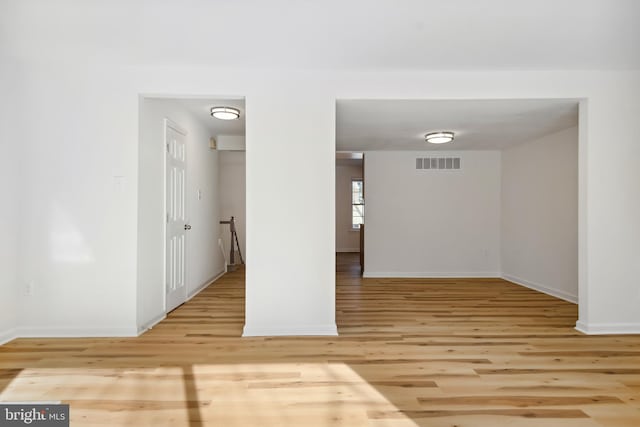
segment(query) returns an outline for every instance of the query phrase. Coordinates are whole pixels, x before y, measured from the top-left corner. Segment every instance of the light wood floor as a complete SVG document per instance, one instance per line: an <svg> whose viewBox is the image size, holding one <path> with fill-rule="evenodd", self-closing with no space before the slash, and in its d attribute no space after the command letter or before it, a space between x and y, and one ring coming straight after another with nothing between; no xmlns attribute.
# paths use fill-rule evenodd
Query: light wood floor
<svg viewBox="0 0 640 427"><path fill-rule="evenodd" d="M577 315L577 306L500 280L467 280L359 279L356 257L338 257L337 315L340 337L324 338L240 338L243 322L244 293L242 271L227 275L139 339L21 339L0 347L0 401L60 400L71 405L71 426L305 426L366 426L551 427L640 426L640 336L584 336L573 329Z"/></svg>

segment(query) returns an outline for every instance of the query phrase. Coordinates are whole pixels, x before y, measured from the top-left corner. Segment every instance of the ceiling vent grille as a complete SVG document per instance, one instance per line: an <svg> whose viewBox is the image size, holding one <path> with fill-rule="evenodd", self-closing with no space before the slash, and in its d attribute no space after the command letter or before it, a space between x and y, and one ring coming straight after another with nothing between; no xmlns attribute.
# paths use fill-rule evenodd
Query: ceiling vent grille
<svg viewBox="0 0 640 427"><path fill-rule="evenodd" d="M416 158L416 169L423 170L461 170L461 157L426 157L424 158Z"/></svg>

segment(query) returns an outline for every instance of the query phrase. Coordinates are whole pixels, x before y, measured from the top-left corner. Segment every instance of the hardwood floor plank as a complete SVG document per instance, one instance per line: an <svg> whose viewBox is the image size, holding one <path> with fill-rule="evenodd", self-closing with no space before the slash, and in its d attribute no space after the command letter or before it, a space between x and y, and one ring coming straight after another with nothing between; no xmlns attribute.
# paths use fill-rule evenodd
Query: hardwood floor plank
<svg viewBox="0 0 640 427"><path fill-rule="evenodd" d="M578 406L596 404L622 403L621 399L611 396L517 396L480 395L482 396L465 396L426 398L420 397L418 400L420 404L431 407L436 407L453 405L460 406L487 406L496 407L508 406L521 407L544 406Z"/></svg>
<svg viewBox="0 0 640 427"><path fill-rule="evenodd" d="M241 338L244 319L244 278L242 270L227 274L142 336L135 338L47 339L19 339L0 347L0 401L60 400L71 405L72 426L254 426L443 427L498 427L640 427L640 336L585 336L575 330L577 306L499 279L360 279L356 253L337 258L336 316L340 335L336 337L267 337Z"/></svg>
<svg viewBox="0 0 640 427"><path fill-rule="evenodd" d="M567 418L589 418L582 410L568 409L536 409L532 410L528 409L474 409L472 410L429 410L396 412L392 411L385 412L381 411L374 412L374 411L369 412L370 418L394 418L400 416L402 417L407 416L411 418L422 418L443 417L460 416L483 415L495 415L507 417L540 418L560 419Z"/></svg>

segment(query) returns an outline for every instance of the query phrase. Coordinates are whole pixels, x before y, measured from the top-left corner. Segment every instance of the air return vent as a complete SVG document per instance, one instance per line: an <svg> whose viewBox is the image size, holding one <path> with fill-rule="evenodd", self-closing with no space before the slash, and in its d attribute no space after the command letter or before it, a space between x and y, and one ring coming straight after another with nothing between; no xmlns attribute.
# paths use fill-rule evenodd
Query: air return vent
<svg viewBox="0 0 640 427"><path fill-rule="evenodd" d="M416 158L416 169L429 170L457 170L461 169L461 157L426 157L424 158Z"/></svg>

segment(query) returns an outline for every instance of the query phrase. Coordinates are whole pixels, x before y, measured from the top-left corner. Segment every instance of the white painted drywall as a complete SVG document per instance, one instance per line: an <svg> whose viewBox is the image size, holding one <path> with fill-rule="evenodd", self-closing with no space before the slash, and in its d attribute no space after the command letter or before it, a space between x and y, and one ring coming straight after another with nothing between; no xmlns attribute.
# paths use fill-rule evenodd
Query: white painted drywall
<svg viewBox="0 0 640 427"><path fill-rule="evenodd" d="M221 219L228 220L234 215L239 244L245 261L247 260L246 243L246 157L244 151L219 151L220 214ZM225 255L229 262L230 238L230 226L225 224L220 226L219 232L222 237L225 250ZM235 261L237 264L241 262L236 251Z"/></svg>
<svg viewBox="0 0 640 427"><path fill-rule="evenodd" d="M11 339L15 335L16 331L18 313L17 294L20 290L25 290L26 282L23 287L18 281L18 259L19 231L22 226L20 219L20 197L22 181L21 176L22 154L19 146L21 125L16 119L11 120L14 110L23 106L16 86L12 84L18 75L18 69L1 66L0 71L0 124L0 145L2 152L0 159L0 194L2 198L2 207L0 211L0 264L0 344Z"/></svg>
<svg viewBox="0 0 640 427"><path fill-rule="evenodd" d="M422 157L429 154L424 152L366 152L365 157L366 218L365 237L365 277L498 277L500 270L500 151L469 151L459 152L449 151L430 154L437 157L461 157L461 170L416 170L416 157Z"/></svg>
<svg viewBox="0 0 640 427"><path fill-rule="evenodd" d="M246 273L246 319L244 335L291 335L336 334L335 309L335 100L323 91L317 91L308 85L288 81L265 86L265 94L247 96L247 151L246 156L247 178L247 251L251 256Z"/></svg>
<svg viewBox="0 0 640 427"><path fill-rule="evenodd" d="M164 119L168 118L187 132L187 172L186 195L188 223L193 227L187 234L187 294L191 295L224 271L224 261L218 246L220 211L218 152L209 148L209 131L188 111L177 100L142 98L140 102L139 184L140 203L138 212L138 328L145 328L165 314L164 299L165 288L164 283L164 171L165 154L164 139Z"/></svg>
<svg viewBox="0 0 640 427"><path fill-rule="evenodd" d="M39 0L3 0L0 5L9 11L0 14L7 17L0 27L9 29L3 39L10 41L9 47L19 50L37 50L42 57L70 59L74 54L84 58L111 61L115 58L125 64L205 64L220 67L261 67L273 69L287 67L302 69L338 69L486 70L613 69L640 68L640 54L632 43L640 37L636 23L640 14L640 4L635 0L538 0L534 2L516 2L509 0L405 1L400 8L396 2L361 0L327 0L317 4L303 3L304 7L286 0L269 1L247 0L240 2L199 1L184 7L184 2L176 0L121 2L62 0L51 2ZM233 43L219 43L212 50L211 41L218 34L232 35ZM167 30L177 22L184 23L180 31ZM566 24L571 22L571 31L567 31Z"/></svg>
<svg viewBox="0 0 640 427"><path fill-rule="evenodd" d="M26 124L21 128L19 146L24 160L19 251L19 282L35 284L33 296L19 296L19 333L23 336L63 336L136 335L136 273L138 120L137 95L115 74L77 64L22 64L21 73L12 83L22 86L20 109L12 112L14 119ZM39 114L37 123L31 122L34 106L48 110L47 114Z"/></svg>
<svg viewBox="0 0 640 427"><path fill-rule="evenodd" d="M247 96L247 249L253 260L247 267L247 317L252 324L288 325L284 332L304 331L306 326L324 324L333 316L335 251L334 99L458 99L587 98L588 108L581 108L579 193L580 327L588 332L640 331L640 195L638 191L640 147L640 73L622 60L635 51L630 44L616 44L616 62L600 53L609 47L608 28L635 29L628 25L599 27L604 33L588 33L602 42L596 50L587 42L591 60L572 60L562 48L546 62L483 55L482 70L473 60L459 66L453 60L446 71L423 68L399 69L408 62L389 61L388 54L376 53L390 68L367 67L368 52L348 68L336 69L315 52L308 68L300 68L295 43L275 56L248 31L243 50L234 45L230 55L216 55L194 42L209 43L207 25L189 25L189 31L169 32L167 23L192 22L186 12L208 20L210 14L180 6L160 8L142 32L139 25L143 7L124 15L118 2L83 3L83 13L68 13L71 2L56 5L28 0L5 3L7 12L2 14L2 65L19 65L20 71L10 83L21 88L22 105L12 111L11 119L25 124L20 133L20 152L24 158L18 280L36 279L36 295L19 301L21 333L111 334L122 335L137 333L138 157L138 94L234 94ZM285 228L282 214L293 212L290 190L304 190L305 194L293 200L304 205L305 215L287 217ZM260 69L261 59L270 61L271 69ZM598 65L596 70L579 70L587 63ZM118 16L120 25L114 34L112 17ZM607 69L606 64L617 64L620 70ZM317 40L324 46L325 30ZM299 157L309 158L302 168ZM260 57L247 53L260 49ZM340 50L329 50L344 59ZM187 46L195 46L185 57Z"/></svg>
<svg viewBox="0 0 640 427"><path fill-rule="evenodd" d="M360 252L360 231L352 229L352 203L351 185L352 179L362 179L362 165L344 165L336 164L336 187L335 191L336 195L336 252Z"/></svg>
<svg viewBox="0 0 640 427"><path fill-rule="evenodd" d="M578 301L578 128L573 127L503 151L502 156L502 218L501 231L502 271L505 278L574 302Z"/></svg>
<svg viewBox="0 0 640 427"><path fill-rule="evenodd" d="M579 256L586 271L580 272L579 295L580 303L578 329L591 333L610 333L625 332L640 333L640 220L640 190L640 169L636 166L640 155L640 73L636 73L618 75L616 80L604 80L590 96L586 110L580 117L587 116L586 127L580 127L580 163L580 194L584 199L580 200L579 221L585 221L579 228L580 240Z"/></svg>
<svg viewBox="0 0 640 427"><path fill-rule="evenodd" d="M244 151L246 148L246 141L244 135L216 135L217 145L217 149L220 151Z"/></svg>
<svg viewBox="0 0 640 427"><path fill-rule="evenodd" d="M247 195L247 250L254 261L247 266L247 318L294 326L288 332L304 329L301 318L310 324L324 324L333 310L335 260L322 254L335 251L333 120L324 116L333 98L453 99L458 98L588 98L588 110L581 107L580 166L580 328L589 331L640 331L640 295L637 279L640 275L640 199L636 183L640 181L640 169L634 164L639 154L640 117L640 75L632 71L462 72L372 72L229 70L199 67L120 66L116 63L40 62L35 51L26 51L16 83L25 86L24 105L37 105L48 113L39 117L39 126L24 127L21 137L25 180L19 279L39 278L35 297L20 300L21 324L43 331L48 326L62 332L127 334L136 330L138 122L138 93L210 94L229 93L247 96L248 125L247 144ZM51 222L55 202L64 208L89 251L83 258L92 262L73 263L57 261L49 249L50 236L60 227ZM296 190L305 190L313 215L288 218L287 227L281 227L280 214L292 208L287 187L278 187L285 177L297 176ZM281 97L280 88L287 90L287 102L286 123L270 110L270 102ZM287 296L289 289L298 289L306 274L314 277L303 286L313 295L313 309L301 315L312 303L295 292ZM13 112L15 118L29 122L31 110L26 107ZM307 229L316 230L304 240L306 250L296 249ZM301 121L297 132L289 134L280 129ZM297 166L300 155L312 159L305 168ZM115 189L113 175L124 176L124 184ZM312 138L302 148L311 148L310 156L297 145ZM283 200L286 206L268 213ZM31 37L45 37L34 30ZM325 97L311 96L321 90ZM277 157L268 151L277 147ZM275 137L264 138L273 130ZM261 208L252 215L252 207Z"/></svg>

